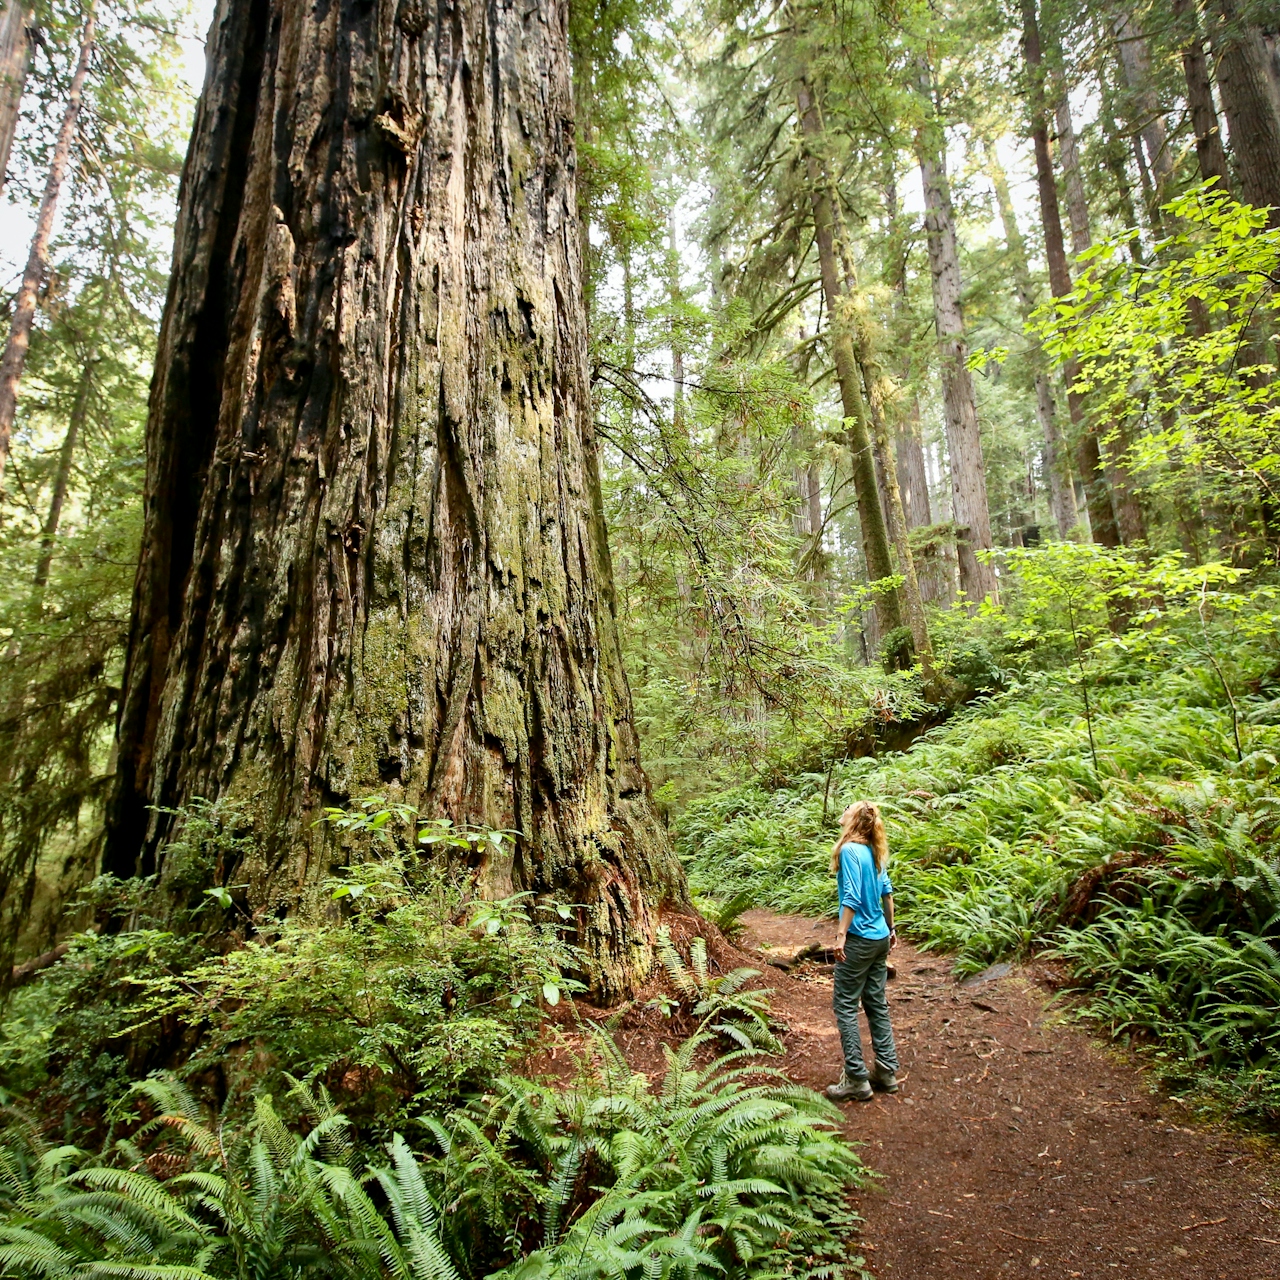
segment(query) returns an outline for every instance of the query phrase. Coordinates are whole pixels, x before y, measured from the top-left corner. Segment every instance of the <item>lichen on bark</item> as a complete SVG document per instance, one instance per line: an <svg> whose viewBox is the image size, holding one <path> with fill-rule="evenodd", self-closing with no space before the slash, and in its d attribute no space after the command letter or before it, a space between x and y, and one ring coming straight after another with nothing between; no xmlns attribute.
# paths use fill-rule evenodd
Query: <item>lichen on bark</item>
<svg viewBox="0 0 1280 1280"><path fill-rule="evenodd" d="M165 812L198 797L238 796L254 814L264 855L251 871L250 903L261 913L297 907L337 856L313 821L320 807L388 789L425 812L522 832L510 864L494 868L494 888L528 889L576 903L592 986L605 999L625 994L648 968L656 905L686 892L643 776L617 638L589 393L565 5L462 1L220 0L209 41L209 67L182 184L171 282L150 405L144 530L118 739L119 776L109 818L107 868L121 874L154 871L173 823Z"/></svg>

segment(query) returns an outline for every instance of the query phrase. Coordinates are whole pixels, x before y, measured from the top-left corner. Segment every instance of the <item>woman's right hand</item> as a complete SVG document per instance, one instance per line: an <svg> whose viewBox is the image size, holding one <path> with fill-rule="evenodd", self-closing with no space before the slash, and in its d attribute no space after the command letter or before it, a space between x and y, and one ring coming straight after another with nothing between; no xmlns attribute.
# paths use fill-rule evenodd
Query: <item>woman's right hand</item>
<svg viewBox="0 0 1280 1280"><path fill-rule="evenodd" d="M836 938L833 952L837 962L845 962L845 935L840 935Z"/></svg>

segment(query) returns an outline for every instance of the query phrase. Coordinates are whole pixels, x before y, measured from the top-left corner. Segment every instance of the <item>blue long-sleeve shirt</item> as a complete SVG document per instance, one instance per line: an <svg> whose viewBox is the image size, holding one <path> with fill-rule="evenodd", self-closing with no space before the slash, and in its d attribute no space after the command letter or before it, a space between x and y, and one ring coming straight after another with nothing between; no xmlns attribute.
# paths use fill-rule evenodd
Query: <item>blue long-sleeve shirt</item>
<svg viewBox="0 0 1280 1280"><path fill-rule="evenodd" d="M868 939L882 939L889 936L890 930L883 911L882 898L894 894L887 871L876 871L872 849L864 844L851 842L842 846L837 875L837 884L840 908L848 907L853 910L852 933Z"/></svg>

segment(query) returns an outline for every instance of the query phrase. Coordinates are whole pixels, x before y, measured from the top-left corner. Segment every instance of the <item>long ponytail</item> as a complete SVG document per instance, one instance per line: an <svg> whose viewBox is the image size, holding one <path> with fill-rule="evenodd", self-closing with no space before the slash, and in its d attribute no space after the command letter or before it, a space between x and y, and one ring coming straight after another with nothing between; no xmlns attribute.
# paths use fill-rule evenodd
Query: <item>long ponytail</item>
<svg viewBox="0 0 1280 1280"><path fill-rule="evenodd" d="M857 801L846 808L842 815L840 834L832 850L830 866L830 874L836 874L839 867L840 852L844 845L851 842L863 843L871 848L877 872L883 870L888 858L887 839L878 805L868 801Z"/></svg>

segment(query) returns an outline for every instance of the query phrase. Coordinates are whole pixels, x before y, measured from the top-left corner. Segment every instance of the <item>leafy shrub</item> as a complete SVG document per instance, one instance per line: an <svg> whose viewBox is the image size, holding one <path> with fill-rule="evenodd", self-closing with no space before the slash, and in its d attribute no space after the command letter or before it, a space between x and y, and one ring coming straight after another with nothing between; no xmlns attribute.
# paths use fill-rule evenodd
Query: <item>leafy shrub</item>
<svg viewBox="0 0 1280 1280"><path fill-rule="evenodd" d="M344 917L330 924L290 918L272 933L174 976L150 979L147 1009L152 1017L174 1017L203 1031L200 1047L183 1069L190 1075L215 1068L224 1074L233 1092L278 1085L284 1073L319 1079L350 1100L355 1114L393 1125L401 1111L452 1100L482 1088L503 1069L512 1053L541 1030L540 1001L558 1002L562 991L580 987L566 974L576 967L576 953L562 939L564 924L556 908L535 905L527 893L492 903L469 898L470 881L391 852L352 867L330 890L345 907Z"/></svg>
<svg viewBox="0 0 1280 1280"><path fill-rule="evenodd" d="M70 1117L88 1111L100 1118L128 1089L130 1081L169 1065L235 1103L264 1088L280 1093L287 1075L319 1080L348 1103L348 1111L388 1134L405 1109L455 1100L486 1085L541 1028L540 1006L575 988L576 953L562 938L568 909L520 895L498 902L478 900L471 874L402 848L406 835L422 848L502 838L501 833L459 831L440 821L420 822L410 810L388 808L375 798L348 814L330 814L352 845L353 863L340 878L329 882L326 914L294 916L221 953L212 948L236 941L236 904L226 881L232 862L208 885L216 863L192 851L211 846L207 810L186 828L179 903L153 881L98 881L92 893L108 912L142 924L122 931L77 934L66 957L15 996L0 1038L0 1085L20 1096L47 1082Z"/></svg>

